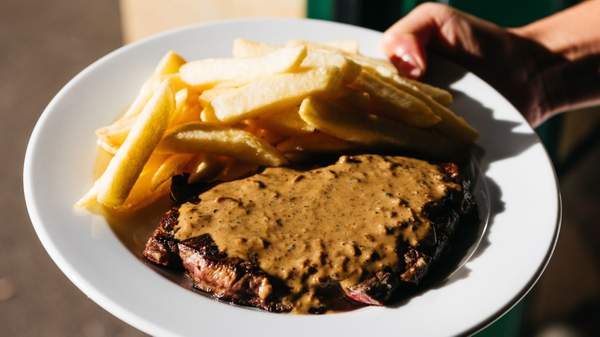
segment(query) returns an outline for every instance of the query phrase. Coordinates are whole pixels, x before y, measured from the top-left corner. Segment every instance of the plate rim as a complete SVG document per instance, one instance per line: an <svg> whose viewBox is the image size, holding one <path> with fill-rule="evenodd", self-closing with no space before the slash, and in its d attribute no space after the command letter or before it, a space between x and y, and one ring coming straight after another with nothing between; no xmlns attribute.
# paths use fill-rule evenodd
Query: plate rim
<svg viewBox="0 0 600 337"><path fill-rule="evenodd" d="M526 297L541 278L551 259L556 248L562 225L562 221L563 211L562 207L563 203L560 188L557 183L558 206L557 204L557 222L554 233L551 246L546 255L543 262L536 271L534 275L518 294L514 296L512 301L503 306L487 319L474 326L470 329L464 332L464 335L470 336L480 332L499 320L515 307ZM556 173L553 168L555 179L557 179ZM547 151L544 149L547 156Z"/></svg>
<svg viewBox="0 0 600 337"><path fill-rule="evenodd" d="M74 86L97 67L115 57L139 46L167 36L185 31L200 29L210 26L268 21L289 22L315 22L341 26L345 26L351 29L359 29L381 34L381 32L349 24L316 19L300 18L265 17L219 20L213 20L170 29L147 37L133 43L122 46L99 58L81 70L64 85L55 95L43 110L35 124L28 141L23 164L23 191L28 214L37 236L47 253L67 278L82 292L105 310L126 323L146 333L173 336L177 334L145 318L141 315L125 308L118 302L107 297L102 292L92 285L86 279L68 260L50 237L38 211L38 206L33 195L32 178L32 166L34 146L45 123L57 102ZM550 164L557 197L557 211L552 242L541 264L528 282L524 285L519 293L514 295L510 301L485 320L477 323L463 333L468 335L481 331L502 317L522 300L539 280L547 266L555 250L562 225L563 203L555 167ZM552 163L546 149L542 145L542 150L548 162ZM535 138L541 143L540 139L534 131ZM487 83L476 75L469 72L478 79ZM514 107L506 98L506 103ZM494 89L499 96L505 97Z"/></svg>

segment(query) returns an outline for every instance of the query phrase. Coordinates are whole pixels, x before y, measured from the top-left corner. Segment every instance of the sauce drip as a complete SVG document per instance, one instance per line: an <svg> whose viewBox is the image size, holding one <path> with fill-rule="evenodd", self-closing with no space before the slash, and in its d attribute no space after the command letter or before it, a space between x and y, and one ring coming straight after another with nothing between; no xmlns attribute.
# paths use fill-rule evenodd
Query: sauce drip
<svg viewBox="0 0 600 337"><path fill-rule="evenodd" d="M400 239L414 247L429 233L431 222L420 215L424 205L444 197L448 188L461 189L458 185L447 181L437 166L420 160L395 156L361 155L357 156L343 156L333 165L308 171L300 171L288 168L267 168L263 173L235 182L221 184L200 195L200 203L186 203L180 207L178 224L175 229L175 238L182 240L209 233L221 251L231 256L255 262L262 270L284 281L292 292L282 300L297 312L306 312L323 304L317 293L323 284L331 281L338 282L343 286L352 286L384 267L398 272L399 264L396 248Z"/></svg>

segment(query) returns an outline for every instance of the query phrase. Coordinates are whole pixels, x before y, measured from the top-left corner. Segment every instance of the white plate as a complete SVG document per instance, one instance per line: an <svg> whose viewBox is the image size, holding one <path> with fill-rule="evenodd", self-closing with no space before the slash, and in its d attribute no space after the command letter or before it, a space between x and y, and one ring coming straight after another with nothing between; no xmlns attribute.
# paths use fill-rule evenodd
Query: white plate
<svg viewBox="0 0 600 337"><path fill-rule="evenodd" d="M241 37L276 43L292 39L304 39L318 41L353 39L359 41L363 54L382 56L379 47L381 33L348 25L310 20L264 19L226 22L191 27L162 34L116 50L88 67L67 84L49 104L39 119L29 142L24 167L24 189L29 214L41 242L61 270L87 295L108 311L137 328L154 335L177 336L184 335L305 336L309 334L359 336L393 333L410 336L443 336L475 331L490 323L516 303L538 279L549 259L558 235L560 220L560 199L553 168L539 140L521 116L500 94L474 75L442 60L434 61L430 80L456 91L454 110L463 114L481 133L480 146L486 151L481 165L490 190L492 213L488 230L478 250L468 263L448 280L429 289L394 308L369 307L349 312L321 316L277 315L223 304L184 289L155 272L131 253L101 217L75 214L71 206L91 184L95 142L93 129L111 122L126 107L143 81L163 54L171 48L189 59L229 55L233 38ZM134 237L138 244L146 238Z"/></svg>

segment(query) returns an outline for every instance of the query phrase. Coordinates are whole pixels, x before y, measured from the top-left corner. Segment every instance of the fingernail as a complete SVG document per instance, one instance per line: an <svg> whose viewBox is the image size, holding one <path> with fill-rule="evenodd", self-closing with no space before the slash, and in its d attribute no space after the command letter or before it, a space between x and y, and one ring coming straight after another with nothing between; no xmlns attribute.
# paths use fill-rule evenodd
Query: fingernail
<svg viewBox="0 0 600 337"><path fill-rule="evenodd" d="M418 68L419 66L416 61L414 57L411 54L407 53L405 49L401 47L399 47L394 50L394 54L405 62L408 63L414 67Z"/></svg>
<svg viewBox="0 0 600 337"><path fill-rule="evenodd" d="M421 69L419 68L413 68L409 73L410 76L414 78L418 78L421 77L422 73L423 73Z"/></svg>
<svg viewBox="0 0 600 337"><path fill-rule="evenodd" d="M408 74L413 77L419 77L423 71L413 56L405 51L403 47L399 47L394 50L394 54L396 58L401 60L404 64L403 68L407 70ZM408 70L405 65L410 65Z"/></svg>

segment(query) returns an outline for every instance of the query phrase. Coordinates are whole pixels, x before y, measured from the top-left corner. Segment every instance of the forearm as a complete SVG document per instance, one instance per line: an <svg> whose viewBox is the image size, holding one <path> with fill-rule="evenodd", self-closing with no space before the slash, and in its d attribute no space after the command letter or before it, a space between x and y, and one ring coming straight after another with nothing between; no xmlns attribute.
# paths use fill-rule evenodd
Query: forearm
<svg viewBox="0 0 600 337"><path fill-rule="evenodd" d="M600 54L593 54L578 59L574 61L568 61L545 70L541 75L541 80L547 105L546 110L548 117L560 112L581 108L600 105Z"/></svg>
<svg viewBox="0 0 600 337"><path fill-rule="evenodd" d="M556 113L577 108L600 104L600 0L595 0L580 4L562 12L518 29L514 29L515 33L538 43L557 55L557 62L551 62L538 71L538 79L543 91L545 105L542 120Z"/></svg>
<svg viewBox="0 0 600 337"><path fill-rule="evenodd" d="M561 55L567 59L574 60L593 54L600 54L600 0L594 0L590 1L586 1L578 5L528 25L514 30L520 35L536 41L551 51Z"/></svg>

